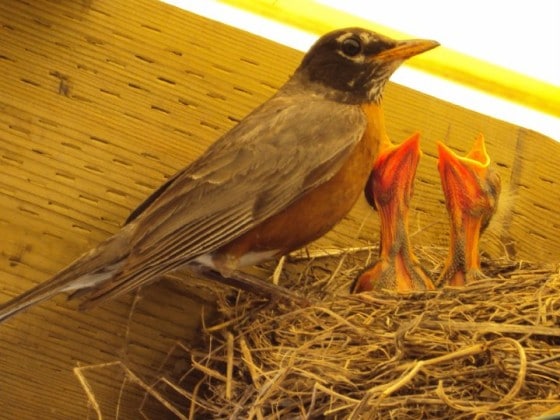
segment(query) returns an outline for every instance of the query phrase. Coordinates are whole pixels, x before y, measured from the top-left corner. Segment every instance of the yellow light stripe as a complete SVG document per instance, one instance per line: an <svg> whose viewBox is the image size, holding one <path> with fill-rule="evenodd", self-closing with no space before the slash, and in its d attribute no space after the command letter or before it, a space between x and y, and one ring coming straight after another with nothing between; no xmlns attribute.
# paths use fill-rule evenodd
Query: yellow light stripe
<svg viewBox="0 0 560 420"><path fill-rule="evenodd" d="M415 68L432 74L482 91L560 118L560 87L510 70L505 68L464 54L445 47L445 40L438 40L444 45L426 54L420 55L410 60L407 64ZM219 0L221 2L247 11L297 28L318 35L340 27L351 26L363 26L400 39L411 36L368 20L307 0Z"/></svg>

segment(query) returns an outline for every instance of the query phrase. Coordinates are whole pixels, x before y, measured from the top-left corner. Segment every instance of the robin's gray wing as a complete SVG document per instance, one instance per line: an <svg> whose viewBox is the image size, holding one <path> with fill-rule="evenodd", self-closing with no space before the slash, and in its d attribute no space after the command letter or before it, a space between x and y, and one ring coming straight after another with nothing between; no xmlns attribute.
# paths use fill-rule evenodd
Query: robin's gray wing
<svg viewBox="0 0 560 420"><path fill-rule="evenodd" d="M307 192L334 176L363 135L366 125L366 117L359 107L302 95L297 97L277 95L256 109L209 148L202 156L171 179L147 200L148 205L140 204L139 211L133 214L134 233L131 241L130 254L121 273L109 284L92 295L96 299L106 294L122 293L131 290L180 266L203 254L210 253L241 235L268 218L280 212Z"/></svg>

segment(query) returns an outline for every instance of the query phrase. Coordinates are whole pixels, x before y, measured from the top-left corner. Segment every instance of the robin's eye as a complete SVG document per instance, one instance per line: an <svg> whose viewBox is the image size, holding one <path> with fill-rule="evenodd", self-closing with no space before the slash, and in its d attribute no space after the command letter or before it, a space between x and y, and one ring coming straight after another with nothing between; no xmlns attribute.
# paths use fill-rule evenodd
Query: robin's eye
<svg viewBox="0 0 560 420"><path fill-rule="evenodd" d="M361 52L361 45L360 40L354 37L352 37L344 40L341 47L344 54L351 57L355 56Z"/></svg>

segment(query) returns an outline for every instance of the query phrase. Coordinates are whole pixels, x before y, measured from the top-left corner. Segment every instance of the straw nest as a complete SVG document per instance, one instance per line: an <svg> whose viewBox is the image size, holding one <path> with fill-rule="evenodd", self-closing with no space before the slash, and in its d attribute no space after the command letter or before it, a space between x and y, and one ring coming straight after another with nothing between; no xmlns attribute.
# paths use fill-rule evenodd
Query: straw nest
<svg viewBox="0 0 560 420"><path fill-rule="evenodd" d="M217 295L220 321L203 327L201 346L178 343L169 353L155 381L146 383L125 366L129 381L140 382L146 393L142 409L154 401L179 418L394 418L402 419L439 418L527 418L560 412L560 273L557 267L506 261L494 262L484 268L489 277L462 288L446 288L437 291L404 295L389 292L351 295L347 291L361 267L353 254L285 264L279 277L282 284L297 290L313 303L303 307L265 300L246 293L219 291Z"/></svg>

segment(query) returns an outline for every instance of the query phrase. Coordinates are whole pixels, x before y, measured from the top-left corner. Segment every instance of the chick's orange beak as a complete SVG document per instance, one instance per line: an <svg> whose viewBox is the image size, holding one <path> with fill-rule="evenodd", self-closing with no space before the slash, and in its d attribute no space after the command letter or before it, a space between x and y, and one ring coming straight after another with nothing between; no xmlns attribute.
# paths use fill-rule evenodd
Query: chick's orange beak
<svg viewBox="0 0 560 420"><path fill-rule="evenodd" d="M417 167L421 154L419 143L419 134L416 133L407 140L399 145L384 144L373 166L372 173L366 187L366 196L378 211L381 219L380 240L381 245L379 261L359 276L353 291L359 292L385 288L403 292L413 290L434 289L433 284L421 268L411 249L408 231L408 222L409 204L413 194L413 184Z"/></svg>
<svg viewBox="0 0 560 420"><path fill-rule="evenodd" d="M488 224L496 210L498 196L500 192L500 178L490 167L490 158L486 150L483 136L479 134L472 148L465 157L460 157L442 143L437 144L439 156L438 165L444 195L449 216L451 229L450 240L450 252L440 280L453 285L462 285L467 282L469 277L480 270L479 247L479 238L481 233Z"/></svg>
<svg viewBox="0 0 560 420"><path fill-rule="evenodd" d="M476 217L484 207L488 207L488 189L485 184L490 163L490 159L485 148L484 139L481 134L475 141L473 147L465 157L460 157L442 143L438 143L438 168L449 215L455 225L460 225L464 215L471 215Z"/></svg>
<svg viewBox="0 0 560 420"><path fill-rule="evenodd" d="M418 163L421 156L421 152L419 144L419 134L415 133L408 139L399 145L386 145L384 149L380 150L379 154L373 166L372 172L367 187L371 194L376 205L401 204L407 205L412 197L413 193L413 184ZM394 214L396 209L391 212ZM394 197L398 197L395 201Z"/></svg>

